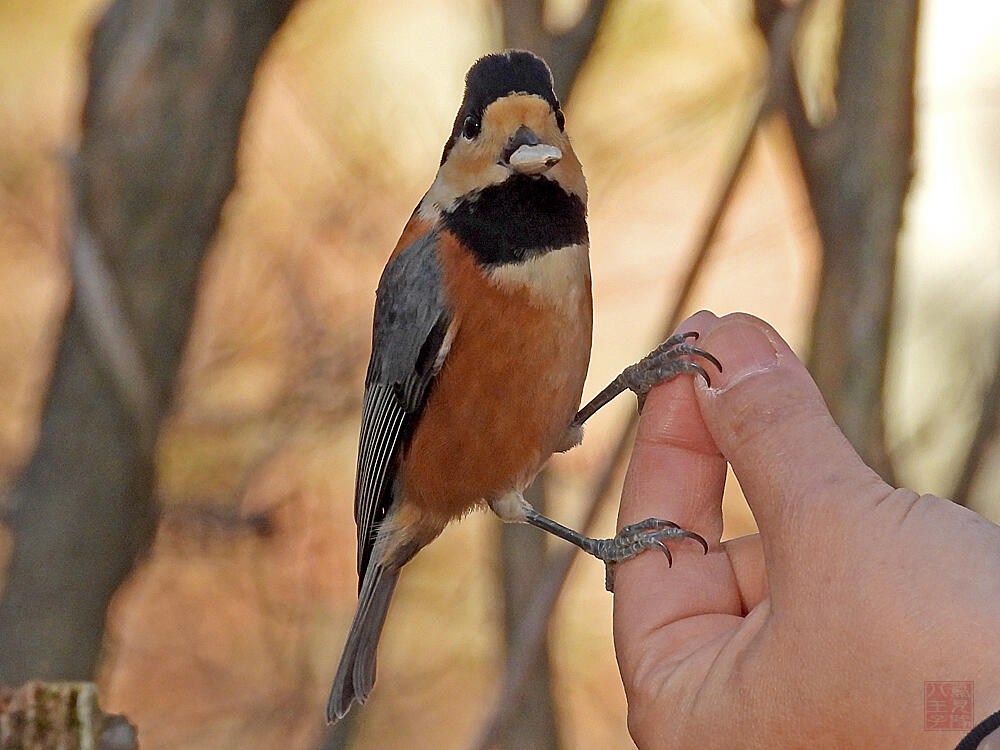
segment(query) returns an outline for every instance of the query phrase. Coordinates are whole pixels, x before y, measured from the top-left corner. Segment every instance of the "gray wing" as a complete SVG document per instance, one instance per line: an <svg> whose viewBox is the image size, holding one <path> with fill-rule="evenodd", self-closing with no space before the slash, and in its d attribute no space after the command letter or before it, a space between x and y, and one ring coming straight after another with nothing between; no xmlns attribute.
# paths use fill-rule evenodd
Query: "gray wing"
<svg viewBox="0 0 1000 750"><path fill-rule="evenodd" d="M372 352L367 375L363 406L355 491L355 518L358 530L358 556L359 586L364 577L374 545L379 523L385 518L393 502L392 485L398 465L399 452L420 414L441 361L441 353L451 319L444 299L441 272L436 251L437 233L433 230L414 241L386 266L378 285L374 317Z"/></svg>

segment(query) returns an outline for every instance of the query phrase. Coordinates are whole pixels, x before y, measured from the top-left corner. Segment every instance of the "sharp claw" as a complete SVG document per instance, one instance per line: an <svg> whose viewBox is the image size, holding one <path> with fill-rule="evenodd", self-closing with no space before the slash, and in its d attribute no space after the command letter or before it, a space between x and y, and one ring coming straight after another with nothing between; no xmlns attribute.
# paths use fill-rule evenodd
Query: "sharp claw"
<svg viewBox="0 0 1000 750"><path fill-rule="evenodd" d="M688 338L692 338L696 340L700 338L700 334L696 331L687 332L682 334L682 338L686 339Z"/></svg>
<svg viewBox="0 0 1000 750"><path fill-rule="evenodd" d="M707 360L717 368L719 372L722 372L722 366L718 359L715 356L708 352L698 348L693 348L692 354L698 356Z"/></svg>
<svg viewBox="0 0 1000 750"><path fill-rule="evenodd" d="M704 352L700 355L713 364L717 368L720 373L723 371L723 367L720 361L713 355L707 352Z"/></svg>
<svg viewBox="0 0 1000 750"><path fill-rule="evenodd" d="M711 387L711 380L707 372L699 365L692 363L692 368L699 374L703 377L708 387Z"/></svg>
<svg viewBox="0 0 1000 750"><path fill-rule="evenodd" d="M700 535L682 528L672 521L654 518L649 518L623 527L614 538L605 540L592 540L595 544L595 549L590 553L605 561L608 570L612 571L613 565L620 561L630 559L645 550L658 548L667 559L669 568L673 563L673 557L666 541L688 537L700 544L707 555L709 548L707 541Z"/></svg>
<svg viewBox="0 0 1000 750"><path fill-rule="evenodd" d="M672 556L666 544L659 540L655 540L655 544L662 550L666 557L668 561L668 567L672 567Z"/></svg>
<svg viewBox="0 0 1000 750"><path fill-rule="evenodd" d="M704 554L708 555L709 547L707 541L700 535L696 533L687 531L684 535L697 542L702 546L704 550Z"/></svg>

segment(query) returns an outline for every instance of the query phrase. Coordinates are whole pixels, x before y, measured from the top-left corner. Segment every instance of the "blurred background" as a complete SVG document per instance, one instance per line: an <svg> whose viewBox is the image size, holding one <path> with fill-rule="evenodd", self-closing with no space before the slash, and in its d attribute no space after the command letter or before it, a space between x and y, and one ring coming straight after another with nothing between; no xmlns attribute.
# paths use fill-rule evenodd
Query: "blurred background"
<svg viewBox="0 0 1000 750"><path fill-rule="evenodd" d="M546 629L528 634L544 648L537 661L518 627L526 607L547 605L533 577L509 584L518 563L558 584L561 549L534 533L502 541L499 521L481 513L453 526L406 567L381 644L378 683L369 704L330 731L322 707L356 600L353 478L360 404L377 277L405 221L432 179L461 96L464 72L479 55L508 46L529 46L550 59L566 106L567 126L588 178L596 321L587 398L659 341L672 318L698 310L747 311L769 320L809 362L837 418L866 458L896 484L948 496L1000 522L1000 339L1000 6L990 2L819 0L797 8L772 0L427 0L161 3L126 0L2 0L0 8L0 454L0 684L31 679L96 679L104 709L130 717L145 748L631 748L611 637L611 599L595 559L575 563ZM634 400L624 397L593 418L582 447L553 459L543 484L551 516L611 536ZM734 481L725 500L727 537L752 532L755 524ZM505 663L528 660L513 691L529 705L503 700Z"/></svg>

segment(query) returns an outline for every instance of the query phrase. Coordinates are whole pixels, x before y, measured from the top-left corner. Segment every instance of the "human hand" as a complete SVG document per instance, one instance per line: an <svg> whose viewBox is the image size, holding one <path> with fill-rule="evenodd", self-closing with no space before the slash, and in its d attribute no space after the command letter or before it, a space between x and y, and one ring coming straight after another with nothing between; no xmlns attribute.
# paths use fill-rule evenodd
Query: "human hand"
<svg viewBox="0 0 1000 750"><path fill-rule="evenodd" d="M832 419L813 380L789 347L767 324L750 316L699 313L681 326L702 333L699 345L719 357L725 369L708 388L696 378L677 379L650 392L640 423L623 494L619 527L647 517L667 518L703 535L712 545L705 559L697 545L674 545L674 566L668 569L662 556L648 552L619 566L615 580L614 627L617 656L629 704L629 729L639 748L953 748L962 732L924 731L924 681L974 681L976 723L1000 707L1000 527L944 499L890 487L860 460ZM722 530L721 499L729 459L757 521L761 533L719 543Z"/></svg>

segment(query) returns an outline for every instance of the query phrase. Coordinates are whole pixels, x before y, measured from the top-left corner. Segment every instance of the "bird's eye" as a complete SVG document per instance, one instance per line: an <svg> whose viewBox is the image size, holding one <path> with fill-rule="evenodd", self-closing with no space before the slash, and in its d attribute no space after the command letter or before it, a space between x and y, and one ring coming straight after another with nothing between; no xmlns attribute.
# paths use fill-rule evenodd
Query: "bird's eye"
<svg viewBox="0 0 1000 750"><path fill-rule="evenodd" d="M555 114L556 122L558 127L560 131L564 131L565 125L565 117L561 109L556 109Z"/></svg>
<svg viewBox="0 0 1000 750"><path fill-rule="evenodd" d="M477 137L481 130L481 122L479 118L471 114L465 118L463 125L462 134L466 139L471 140Z"/></svg>

